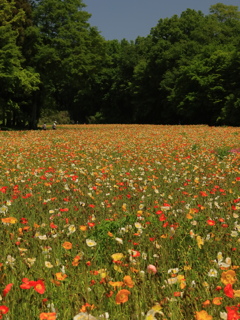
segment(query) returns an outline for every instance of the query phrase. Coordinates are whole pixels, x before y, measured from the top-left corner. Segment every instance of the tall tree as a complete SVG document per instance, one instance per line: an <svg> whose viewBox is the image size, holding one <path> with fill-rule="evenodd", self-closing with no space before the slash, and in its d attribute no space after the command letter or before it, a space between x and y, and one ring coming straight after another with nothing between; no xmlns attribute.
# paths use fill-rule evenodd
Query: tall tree
<svg viewBox="0 0 240 320"><path fill-rule="evenodd" d="M156 27L151 29L149 40L152 43L147 46L150 48L146 56L135 69L135 79L138 85L136 100L139 104L137 115L137 121L152 123L176 123L180 120L177 111L177 105L172 98L175 94L175 84L179 74L179 66L188 63L191 58L195 56L201 46L201 39L199 35L201 28L204 24L204 18L203 13L188 9L179 16L175 15L172 18L160 19ZM199 38L195 38L197 34Z"/></svg>
<svg viewBox="0 0 240 320"><path fill-rule="evenodd" d="M2 124L5 125L14 125L23 120L21 109L21 101L31 95L33 91L38 90L39 80L39 76L30 68L23 68L23 64L24 60L20 48L17 44L17 40L18 34L16 30L16 25L20 25L25 18L25 12L21 9L17 10L14 1L1 0L0 9L0 78L1 102Z"/></svg>
<svg viewBox="0 0 240 320"><path fill-rule="evenodd" d="M120 41L116 40L107 41L107 57L102 77L103 93L103 98L104 102L101 109L107 122L122 123L133 123L133 111L132 88L132 79L135 65L137 64L138 56L135 48L135 44L124 39Z"/></svg>
<svg viewBox="0 0 240 320"><path fill-rule="evenodd" d="M211 9L212 14L205 16L199 11L187 9L179 17L175 15L171 18L160 19L156 27L151 30L150 38L151 44L150 49L144 59L140 60L134 71L134 84L135 104L137 122L164 123L203 123L214 124L230 118L233 124L234 115L239 113L239 96L235 89L238 79L237 72L232 72L234 64L239 71L239 57L234 53L239 51L240 37L239 13L236 7L222 5L218 4Z"/></svg>
<svg viewBox="0 0 240 320"><path fill-rule="evenodd" d="M85 121L86 111L86 107L83 102L91 87L91 79L100 67L104 54L104 41L97 30L89 25L88 21L90 14L84 10L85 6L81 0L37 0L34 12L34 21L39 31L39 41L37 47L38 51L33 61L41 75L43 85L41 89L41 95L44 96L44 107L62 110L68 109L74 118L79 121Z"/></svg>

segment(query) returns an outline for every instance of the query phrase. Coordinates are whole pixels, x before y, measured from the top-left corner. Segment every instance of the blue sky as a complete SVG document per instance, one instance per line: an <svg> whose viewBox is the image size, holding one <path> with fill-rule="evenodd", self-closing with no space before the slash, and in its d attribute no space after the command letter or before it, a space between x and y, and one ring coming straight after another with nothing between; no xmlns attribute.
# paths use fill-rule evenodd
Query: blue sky
<svg viewBox="0 0 240 320"><path fill-rule="evenodd" d="M223 1L207 0L130 0L82 0L87 6L85 10L93 15L88 22L93 26L96 26L106 40L116 39L120 40L124 38L128 40L135 40L139 36L147 36L150 32L151 28L156 26L160 18L170 18L175 14L179 15L188 8L202 11L205 15L209 13L210 6L219 2L223 3L226 5L236 5L240 11L240 0L225 0Z"/></svg>

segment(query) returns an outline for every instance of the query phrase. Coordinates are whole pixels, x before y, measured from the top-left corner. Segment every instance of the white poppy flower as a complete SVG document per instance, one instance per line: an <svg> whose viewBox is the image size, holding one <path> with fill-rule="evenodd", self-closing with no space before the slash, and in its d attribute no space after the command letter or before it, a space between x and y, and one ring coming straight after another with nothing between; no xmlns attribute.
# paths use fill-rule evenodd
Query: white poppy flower
<svg viewBox="0 0 240 320"><path fill-rule="evenodd" d="M97 245L97 244L94 240L88 239L86 239L86 243L88 247L92 247Z"/></svg>

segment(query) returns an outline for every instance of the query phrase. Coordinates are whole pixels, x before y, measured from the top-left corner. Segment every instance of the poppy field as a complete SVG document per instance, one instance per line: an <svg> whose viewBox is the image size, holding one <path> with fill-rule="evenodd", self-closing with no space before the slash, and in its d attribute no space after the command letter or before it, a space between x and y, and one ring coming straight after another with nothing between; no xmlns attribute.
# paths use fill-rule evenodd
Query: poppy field
<svg viewBox="0 0 240 320"><path fill-rule="evenodd" d="M113 320L236 320L240 318L240 128L232 127L131 125L68 125L49 130L0 132L0 221L1 225L0 286L0 319L7 320L102 320L106 319Z"/></svg>

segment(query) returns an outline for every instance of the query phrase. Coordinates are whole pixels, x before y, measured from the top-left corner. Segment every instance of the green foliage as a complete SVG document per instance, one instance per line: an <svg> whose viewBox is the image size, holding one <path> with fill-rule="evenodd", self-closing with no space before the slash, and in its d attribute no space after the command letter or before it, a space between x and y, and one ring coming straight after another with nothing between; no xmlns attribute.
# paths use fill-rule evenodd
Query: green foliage
<svg viewBox="0 0 240 320"><path fill-rule="evenodd" d="M98 111L95 115L91 116L88 117L88 123L91 124L97 124L104 123L104 118L102 113Z"/></svg>
<svg viewBox="0 0 240 320"><path fill-rule="evenodd" d="M91 93L91 87L94 82L95 73L97 72L104 56L104 41L97 30L89 25L87 21L90 17L89 13L83 10L85 6L81 0L62 1L56 0L42 0L38 2L34 12L34 22L38 28L39 32L39 36L35 61L38 70L41 74L43 82L44 101L42 103L50 109L52 104L59 110L64 110L68 109L74 121L84 121L89 107L88 98L95 95Z"/></svg>
<svg viewBox="0 0 240 320"><path fill-rule="evenodd" d="M17 43L18 37L18 33L16 30L25 20L25 12L21 9L16 10L15 3L12 1L7 1L3 0L1 4L0 9L0 15L1 19L0 26L0 76L1 98L1 113L3 125L7 124L8 126L17 125L26 119L30 121L30 117L28 115L24 120L22 107L26 104L26 100L37 90L39 89L40 80L39 75L33 68L27 67L23 68L24 60L21 50Z"/></svg>
<svg viewBox="0 0 240 320"><path fill-rule="evenodd" d="M217 157L221 160L222 160L229 155L230 149L227 147L219 147L221 148L217 148L216 151L215 149Z"/></svg>
<svg viewBox="0 0 240 320"><path fill-rule="evenodd" d="M51 124L55 121L59 124L70 124L71 120L70 121L70 116L68 111L61 111L46 109L42 109L40 118L39 120L39 124L41 125L45 123L46 124Z"/></svg>
<svg viewBox="0 0 240 320"><path fill-rule="evenodd" d="M231 20L240 20L240 13L238 10L238 6L228 5L226 5L222 3L216 3L216 4L211 6L210 8L210 12L215 18L221 22L225 22Z"/></svg>
<svg viewBox="0 0 240 320"><path fill-rule="evenodd" d="M192 151L197 151L199 149L199 145L197 144L193 144L192 147Z"/></svg>
<svg viewBox="0 0 240 320"><path fill-rule="evenodd" d="M90 17L83 0L20 0L12 1L2 0L0 7L0 75L1 97L0 114L4 125L12 126L27 125L34 129L41 113L41 108L69 112L70 121L81 123L126 123L189 124L204 123L212 125L240 125L240 95L239 91L240 57L239 51L240 35L240 13L237 6L216 3L210 7L208 16L201 12L189 9L178 15L159 20L147 37L137 37L136 41L118 40L106 41L100 34L99 30L88 22ZM69 120L60 120L65 123Z"/></svg>

